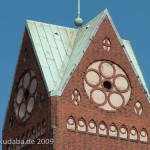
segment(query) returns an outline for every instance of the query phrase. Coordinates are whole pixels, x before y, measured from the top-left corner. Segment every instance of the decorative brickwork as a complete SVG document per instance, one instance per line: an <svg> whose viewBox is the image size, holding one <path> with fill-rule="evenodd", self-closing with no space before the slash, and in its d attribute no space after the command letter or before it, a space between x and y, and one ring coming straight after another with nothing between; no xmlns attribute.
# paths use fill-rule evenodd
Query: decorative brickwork
<svg viewBox="0 0 150 150"><path fill-rule="evenodd" d="M105 123L102 121L100 123L98 122L100 121L96 122L93 120L89 121L89 123L88 123L83 119L85 118L80 119L77 123L76 118L75 118L71 116L68 119L67 126L67 130L70 131L81 132L85 134L94 134L96 136L106 137L115 138L119 140L122 140L135 142L148 143L148 138L147 131L143 128L138 131L137 130L135 127L132 127L129 129L124 125L122 124L119 128L117 124L113 123L109 124ZM88 131L86 128L86 124L88 124ZM97 127L98 124L98 129ZM108 125L108 129L107 127ZM128 132L129 131L129 134Z"/></svg>
<svg viewBox="0 0 150 150"><path fill-rule="evenodd" d="M114 111L118 109L119 108L123 107L128 103L131 93L131 88L129 80L125 72L117 65L109 61L98 61L93 63L87 68L86 74L84 82L84 86L86 91L89 98L94 102L101 108L105 110Z"/></svg>
<svg viewBox="0 0 150 150"><path fill-rule="evenodd" d="M44 138L45 139L50 138L50 133L46 132L48 129L48 125L51 124L49 119L51 115L50 110L51 110L48 96L44 81L43 80L33 49L29 38L26 29L25 32L24 37L21 49L16 73L12 90L12 92L9 103L9 108L6 115L6 118L3 131L3 139L6 140L11 140L9 139L15 140L16 138L20 140L26 140L30 138L34 139L37 143L36 139L40 138ZM46 150L48 145L35 145L37 144L31 145L23 145L25 144L17 145L5 145L7 144L3 145L3 150L11 150L30 149L34 150L37 149ZM41 93L43 94L44 102L42 103L44 108L45 109L40 109L39 105L39 101L41 98ZM19 115L21 115L21 117L19 120ZM27 53L28 54L25 54L25 49ZM26 56L26 61L24 61L25 57ZM23 108L24 109L19 108L22 106ZM34 99L32 102L32 98ZM23 104L25 107L21 105Z"/></svg>
<svg viewBox="0 0 150 150"><path fill-rule="evenodd" d="M55 130L55 134L54 139L56 138L55 149L64 149L62 150L71 149L77 149L86 150L97 149L108 150L112 149L129 150L135 150L150 149L149 140L146 142L142 142L140 139L140 132L142 128L146 129L147 133L150 133L149 122L148 118L150 117L150 106L146 96L135 74L113 29L107 16L104 20L95 36L91 42L79 64L76 68L74 72L70 77L70 79L63 93L58 100L57 107L58 123L57 130ZM100 84L103 85L102 89L106 88L105 92L113 90L111 88L113 87L120 90L119 93L124 93L130 90L127 100L122 107L118 107L115 111L108 111L99 107L99 105L89 98L93 95L88 95L88 91L92 91L91 87L95 87ZM112 62L117 65L120 70L122 75L114 77L114 80L113 82L109 79L102 82L99 76L99 71L98 67L100 63L97 65L96 62L101 62L99 61L108 63ZM77 108L70 100L70 96L75 89L79 89L82 100ZM74 117L76 126L75 130L72 132L66 128L66 118L68 118L68 115ZM134 109L137 99L140 99L140 103L142 104L142 113L140 116L136 115ZM103 46L103 41L105 37L109 37L111 44L111 51L104 51ZM96 124L96 133L88 132L89 126L89 121L94 120ZM100 104L104 103L103 96L97 95L101 98ZM121 79L123 84L124 83L123 87L118 84ZM92 69L94 64L98 69ZM109 81L110 85L106 82L104 86L105 81ZM137 128L134 133L133 127ZM112 128L111 124L116 125ZM90 82L86 81L88 77ZM117 74L114 72L114 76ZM114 127L116 126L116 130Z"/></svg>
<svg viewBox="0 0 150 150"><path fill-rule="evenodd" d="M90 43L82 58L68 78L69 80L65 87L61 96L51 96L51 91L47 91L47 88L41 72L40 64L37 60L36 55L26 29L25 32L13 85L7 113L3 131L3 139L16 139L16 138L25 140L31 138L35 140L40 139L53 139L55 143L51 144L18 145L21 147L16 148L16 145L3 145L3 150L14 150L12 149L32 150L100 150L149 150L150 148L149 140L150 130L150 122L148 118L150 118L150 106L143 89L138 80L128 59L112 26L108 17L106 16L103 21L94 37L90 39ZM22 97L16 98L17 93L19 92L18 85L20 83L29 89L29 86L23 84L24 78L34 78L35 75L37 83L36 89L37 93L34 102L34 109L33 106L33 100L29 106L28 111L30 115L26 115L26 111L21 111L21 121L19 118L19 114L15 112L14 101L18 104L17 111L20 111L20 104L22 101ZM29 100L31 90L23 90L21 94L18 95L24 95L27 105ZM34 74L28 76L25 72L31 72L28 70L33 70ZM29 82L31 86L32 79ZM32 93L35 97L33 90Z"/></svg>

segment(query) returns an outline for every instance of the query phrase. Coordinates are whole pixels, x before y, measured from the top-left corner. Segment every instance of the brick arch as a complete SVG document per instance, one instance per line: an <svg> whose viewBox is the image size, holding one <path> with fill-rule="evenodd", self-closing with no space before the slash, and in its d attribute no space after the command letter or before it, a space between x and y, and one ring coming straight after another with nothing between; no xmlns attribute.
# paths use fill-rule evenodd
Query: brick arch
<svg viewBox="0 0 150 150"><path fill-rule="evenodd" d="M109 126L109 130L108 133L109 131L109 136L114 138L118 138L118 129L115 123L111 123Z"/></svg>
<svg viewBox="0 0 150 150"><path fill-rule="evenodd" d="M97 126L95 121L93 119L89 121L88 124L88 132L91 133L95 133L96 135L97 130Z"/></svg>
<svg viewBox="0 0 150 150"><path fill-rule="evenodd" d="M70 130L74 130L75 132L76 128L76 121L74 117L73 116L69 116L66 121L67 125L67 129Z"/></svg>
<svg viewBox="0 0 150 150"><path fill-rule="evenodd" d="M87 124L84 118L81 117L78 121L78 131L81 132L87 132Z"/></svg>
<svg viewBox="0 0 150 150"><path fill-rule="evenodd" d="M133 126L132 126L129 131L129 137L130 141L138 141L139 139L138 130Z"/></svg>
<svg viewBox="0 0 150 150"><path fill-rule="evenodd" d="M118 135L119 133L119 138L122 139L128 139L129 135L128 137L128 129L127 128L123 123L119 128L118 132L119 131Z"/></svg>
<svg viewBox="0 0 150 150"><path fill-rule="evenodd" d="M103 136L107 136L108 134L108 128L105 122L103 121L102 120L99 124L99 128L98 126L99 130L99 135Z"/></svg>
<svg viewBox="0 0 150 150"><path fill-rule="evenodd" d="M147 143L149 139L149 136L147 130L145 128L141 128L143 129L140 129L139 134L139 141L142 142Z"/></svg>

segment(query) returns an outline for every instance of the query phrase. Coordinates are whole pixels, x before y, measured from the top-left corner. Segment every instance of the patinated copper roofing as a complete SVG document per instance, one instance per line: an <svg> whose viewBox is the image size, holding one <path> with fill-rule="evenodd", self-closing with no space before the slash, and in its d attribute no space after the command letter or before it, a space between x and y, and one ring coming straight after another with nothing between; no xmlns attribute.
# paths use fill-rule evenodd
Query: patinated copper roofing
<svg viewBox="0 0 150 150"><path fill-rule="evenodd" d="M51 90L51 95L56 95L60 96L69 80L70 76L71 75L83 56L93 37L94 37L104 18L107 15L112 25L121 44L124 45L124 50L140 82L149 98L149 93L143 76L129 41L121 39L119 34L112 20L108 11L104 10L103 12L98 15L92 20L82 27L78 29L71 28L54 25L28 20L26 24L31 40L33 44L35 53L40 66L42 71L43 76L49 93Z"/></svg>

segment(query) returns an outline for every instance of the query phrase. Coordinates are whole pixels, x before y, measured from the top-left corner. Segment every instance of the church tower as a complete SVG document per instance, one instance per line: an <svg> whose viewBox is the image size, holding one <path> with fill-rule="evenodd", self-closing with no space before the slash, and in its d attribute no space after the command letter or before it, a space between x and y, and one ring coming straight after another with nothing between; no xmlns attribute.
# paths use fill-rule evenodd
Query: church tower
<svg viewBox="0 0 150 150"><path fill-rule="evenodd" d="M3 131L3 140L11 140L11 143L3 145L3 150L101 150L150 150L149 140L150 132L150 103L150 95L133 51L130 42L122 39L117 31L108 11L104 11L91 20L85 25L77 29L48 24L29 20L27 20L18 61L11 94L6 115ZM76 23L82 24L81 17ZM13 140L22 142L18 144L14 143ZM23 143L26 141L30 143Z"/></svg>

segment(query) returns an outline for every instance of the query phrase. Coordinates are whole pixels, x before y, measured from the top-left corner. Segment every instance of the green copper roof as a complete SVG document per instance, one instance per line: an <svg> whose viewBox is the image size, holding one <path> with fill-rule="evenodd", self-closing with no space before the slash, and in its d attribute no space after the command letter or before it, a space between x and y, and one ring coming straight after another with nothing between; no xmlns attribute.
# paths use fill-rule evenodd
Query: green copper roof
<svg viewBox="0 0 150 150"><path fill-rule="evenodd" d="M27 21L27 27L29 31L33 44L36 55L44 77L45 81L47 85L48 91L57 91L62 81L62 77L64 76L65 70L68 63L69 59L72 54L74 44L78 30L64 27L46 24L32 21Z"/></svg>
<svg viewBox="0 0 150 150"><path fill-rule="evenodd" d="M139 80L140 83L143 87L147 96L148 96L148 97L150 101L150 97L148 89L142 73L136 58L131 45L129 41L127 40L122 40L125 47L125 51L128 58L131 64L136 75Z"/></svg>
<svg viewBox="0 0 150 150"><path fill-rule="evenodd" d="M107 15L112 25L121 44L125 46L124 50L130 62L131 60L132 62L132 66L135 72L139 78L139 80L146 92L148 93L148 88L147 90L146 84L139 66L137 62L131 46L129 42L121 39L110 16L108 11L106 9L92 20L82 27L78 29L69 28L60 26L42 23L28 20L26 25L32 42L34 47L34 50L42 72L47 88L48 92L52 91L51 92L51 95L56 95L60 96L69 80L71 75L83 56L92 39L95 35L102 22L106 15Z"/></svg>

